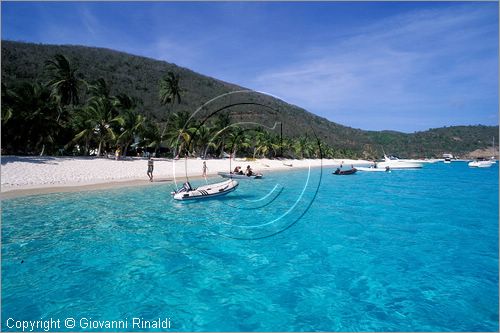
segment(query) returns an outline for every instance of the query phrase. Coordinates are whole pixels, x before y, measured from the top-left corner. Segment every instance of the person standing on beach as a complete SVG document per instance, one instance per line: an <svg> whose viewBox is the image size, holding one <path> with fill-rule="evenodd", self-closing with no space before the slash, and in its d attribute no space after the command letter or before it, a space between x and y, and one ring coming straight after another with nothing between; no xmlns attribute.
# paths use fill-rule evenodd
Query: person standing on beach
<svg viewBox="0 0 500 333"><path fill-rule="evenodd" d="M148 160L148 167L147 174L150 179L150 182L153 182L153 176L154 162L151 156L150 156Z"/></svg>
<svg viewBox="0 0 500 333"><path fill-rule="evenodd" d="M115 152L115 160L118 160L120 157L121 150L120 147L118 147Z"/></svg>
<svg viewBox="0 0 500 333"><path fill-rule="evenodd" d="M206 164L206 161L203 161L203 172L202 176L205 177L206 177L208 168Z"/></svg>

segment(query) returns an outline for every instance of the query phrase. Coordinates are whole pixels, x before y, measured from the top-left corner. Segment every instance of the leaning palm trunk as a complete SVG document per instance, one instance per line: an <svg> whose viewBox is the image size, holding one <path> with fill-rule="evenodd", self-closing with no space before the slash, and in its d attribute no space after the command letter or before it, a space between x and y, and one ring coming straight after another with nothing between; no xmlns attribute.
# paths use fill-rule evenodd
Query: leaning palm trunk
<svg viewBox="0 0 500 333"><path fill-rule="evenodd" d="M225 143L225 139L222 135L221 140L220 147L220 151L218 155L219 158L223 158L224 156Z"/></svg>
<svg viewBox="0 0 500 333"><path fill-rule="evenodd" d="M122 152L123 150L123 156L127 156L128 150L128 149L132 143L133 139L131 139L127 141L124 146Z"/></svg>
<svg viewBox="0 0 500 333"><path fill-rule="evenodd" d="M101 140L100 139L99 144L97 155L99 158L101 155L101 153L103 141Z"/></svg>
<svg viewBox="0 0 500 333"><path fill-rule="evenodd" d="M89 148L90 142L88 141L90 141L88 137L85 141L84 154L84 155L88 155L89 153Z"/></svg>
<svg viewBox="0 0 500 333"><path fill-rule="evenodd" d="M204 152L203 157L205 160L210 146L210 144L207 144L205 149Z"/></svg>

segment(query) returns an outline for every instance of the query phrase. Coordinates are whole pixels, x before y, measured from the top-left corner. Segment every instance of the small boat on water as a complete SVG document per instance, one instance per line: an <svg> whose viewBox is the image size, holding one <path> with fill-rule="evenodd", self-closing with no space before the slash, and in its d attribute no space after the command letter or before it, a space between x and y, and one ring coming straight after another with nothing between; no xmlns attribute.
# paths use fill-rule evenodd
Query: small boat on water
<svg viewBox="0 0 500 333"><path fill-rule="evenodd" d="M359 171L368 172L391 172L389 165L384 168L375 167L371 166L373 167L359 167L355 168Z"/></svg>
<svg viewBox="0 0 500 333"><path fill-rule="evenodd" d="M238 186L238 182L234 180L230 179L225 181L217 183L201 186L197 188L192 188L189 182L184 183L182 187L176 191L172 192L173 199L182 201L186 200L205 199L224 195L229 193L235 190Z"/></svg>
<svg viewBox="0 0 500 333"><path fill-rule="evenodd" d="M494 163L490 160L480 159L476 159L476 160L469 162L468 165L469 167L486 168L491 167L493 164Z"/></svg>
<svg viewBox="0 0 500 333"><path fill-rule="evenodd" d="M357 171L356 167L348 170L342 170L339 168L337 168L333 173L333 174L338 175L351 175L356 173Z"/></svg>
<svg viewBox="0 0 500 333"><path fill-rule="evenodd" d="M248 176L244 174L229 172L218 172L218 175L224 178L243 179L260 179L264 176L261 174L255 174Z"/></svg>

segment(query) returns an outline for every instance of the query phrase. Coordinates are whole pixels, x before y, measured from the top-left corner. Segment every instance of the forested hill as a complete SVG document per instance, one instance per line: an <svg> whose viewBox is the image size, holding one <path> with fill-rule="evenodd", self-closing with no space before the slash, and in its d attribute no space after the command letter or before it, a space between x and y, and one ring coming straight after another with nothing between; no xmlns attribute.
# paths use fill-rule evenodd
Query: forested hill
<svg viewBox="0 0 500 333"><path fill-rule="evenodd" d="M88 81L104 78L111 88L111 94L123 93L142 100L141 112L161 120L165 113L165 107L159 103L159 81L169 70L179 75L182 90L181 103L175 106L176 110L191 112L207 101L226 92L240 90L245 88L196 73L188 69L165 62L106 49L94 47L45 45L7 41L2 41L2 65L1 72L3 85L10 88L27 81L47 82L49 79L44 68L45 62L58 54L66 56L82 78ZM313 114L299 107L291 105L263 94L260 99L282 113L283 129L284 134L292 137L300 135L312 128L315 134L326 143L340 150L344 148L355 152L358 157L380 155L383 149L388 153L406 157L424 157L441 156L445 151L464 156L475 150L491 147L493 136L498 143L498 126L463 126L447 127L409 134L391 131L366 131L343 126ZM258 121L265 121L266 114L257 115L247 112L252 117L260 117Z"/></svg>

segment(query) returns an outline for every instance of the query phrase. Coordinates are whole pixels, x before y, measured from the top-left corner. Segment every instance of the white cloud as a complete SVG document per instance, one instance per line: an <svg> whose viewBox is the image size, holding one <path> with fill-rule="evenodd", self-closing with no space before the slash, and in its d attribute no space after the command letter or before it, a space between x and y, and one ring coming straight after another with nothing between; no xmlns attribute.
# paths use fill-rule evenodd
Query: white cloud
<svg viewBox="0 0 500 333"><path fill-rule="evenodd" d="M325 38L324 43L303 51L301 61L265 72L258 76L252 84L254 88L282 96L288 101L338 122L354 126L368 127L362 117L375 119L374 128L384 126L376 119L404 122L411 113L419 112L420 118L440 116L436 113L439 109L468 105L485 96L496 99L493 89L498 69L494 50L497 43L496 26L483 19L492 13L482 10L472 10L468 7L461 7L450 10L420 11L398 16L355 31L348 37L341 40ZM422 124L430 123L428 119L420 119ZM353 118L353 113L357 113L357 119Z"/></svg>

